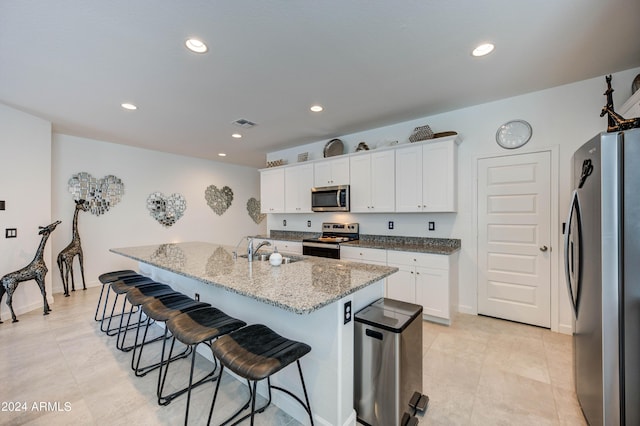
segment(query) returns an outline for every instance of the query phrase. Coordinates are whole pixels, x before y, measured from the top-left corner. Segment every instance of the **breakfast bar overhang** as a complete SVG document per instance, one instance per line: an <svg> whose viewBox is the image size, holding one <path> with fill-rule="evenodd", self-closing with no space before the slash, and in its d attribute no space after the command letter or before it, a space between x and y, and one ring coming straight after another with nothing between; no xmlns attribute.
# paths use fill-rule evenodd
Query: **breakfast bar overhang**
<svg viewBox="0 0 640 426"><path fill-rule="evenodd" d="M266 261L252 261L233 255L233 247L203 242L176 243L111 249L112 252L138 261L140 273L193 297L197 293L200 299L249 324L261 323L288 337L309 344L313 349L302 362L314 420L319 425L356 425L356 414L353 406L354 344L353 313L384 296L384 278L396 272L398 268L313 257L299 257L292 263L272 266ZM292 398L277 391L273 396L273 402L300 422L308 422L307 414ZM300 384L296 369L285 369L272 379L274 384L299 392ZM212 360L211 351L200 348L199 353Z"/></svg>

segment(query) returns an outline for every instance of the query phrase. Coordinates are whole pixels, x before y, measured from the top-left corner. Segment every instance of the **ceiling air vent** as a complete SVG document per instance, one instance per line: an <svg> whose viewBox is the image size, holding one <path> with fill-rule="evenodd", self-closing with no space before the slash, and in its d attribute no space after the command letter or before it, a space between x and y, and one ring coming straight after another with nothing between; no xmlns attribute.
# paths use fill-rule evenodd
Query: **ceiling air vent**
<svg viewBox="0 0 640 426"><path fill-rule="evenodd" d="M257 124L256 123L243 118L242 118L234 121L231 123L242 128L250 128L255 126Z"/></svg>

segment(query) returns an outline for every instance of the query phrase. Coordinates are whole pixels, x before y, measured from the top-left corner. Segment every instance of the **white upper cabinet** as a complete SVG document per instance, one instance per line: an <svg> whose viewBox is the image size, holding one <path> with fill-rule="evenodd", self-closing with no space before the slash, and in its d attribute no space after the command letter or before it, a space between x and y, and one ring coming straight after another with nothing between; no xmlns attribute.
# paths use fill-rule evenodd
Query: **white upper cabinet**
<svg viewBox="0 0 640 426"><path fill-rule="evenodd" d="M340 185L348 185L350 180L349 161L348 156L336 159L326 160L314 163L314 186L318 187Z"/></svg>
<svg viewBox="0 0 640 426"><path fill-rule="evenodd" d="M314 183L314 169L313 164L304 164L302 165L297 165L285 168L284 189L285 199L285 213L306 213L311 212L311 189Z"/></svg>
<svg viewBox="0 0 640 426"><path fill-rule="evenodd" d="M285 186L285 168L279 168L277 169L272 169L262 170L260 174L261 213L283 213L285 208L285 194L284 190Z"/></svg>
<svg viewBox="0 0 640 426"><path fill-rule="evenodd" d="M457 208L457 146L455 141L450 141L423 145L423 170L422 177L423 211L432 212L455 212Z"/></svg>
<svg viewBox="0 0 640 426"><path fill-rule="evenodd" d="M456 140L448 140L446 141L425 143L418 145L400 148L396 149L395 186L396 212L455 212L457 208L457 147Z"/></svg>
<svg viewBox="0 0 640 426"><path fill-rule="evenodd" d="M395 164L395 199L397 212L422 212L422 146L417 145L415 146L404 147L396 150Z"/></svg>
<svg viewBox="0 0 640 426"><path fill-rule="evenodd" d="M350 157L350 175L351 212L395 212L395 154L394 149L378 152L355 155Z"/></svg>
<svg viewBox="0 0 640 426"><path fill-rule="evenodd" d="M261 170L261 200L263 213L308 213L312 211L310 189L315 187L351 185L350 198L351 211L355 213L424 212L455 212L457 208L457 145L461 140L456 136L428 142L420 142L366 152L353 153L307 163Z"/></svg>

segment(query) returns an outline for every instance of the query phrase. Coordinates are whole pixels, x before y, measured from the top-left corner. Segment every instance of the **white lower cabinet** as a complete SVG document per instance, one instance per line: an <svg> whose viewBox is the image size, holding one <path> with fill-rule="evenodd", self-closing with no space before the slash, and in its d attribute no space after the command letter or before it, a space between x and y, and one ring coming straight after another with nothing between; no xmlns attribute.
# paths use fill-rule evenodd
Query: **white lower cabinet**
<svg viewBox="0 0 640 426"><path fill-rule="evenodd" d="M351 247L342 245L340 251L340 258L346 260L367 263L382 265L386 266L387 262L386 259L387 255L385 250L367 248Z"/></svg>
<svg viewBox="0 0 640 426"><path fill-rule="evenodd" d="M277 247L278 251L287 254L287 253L294 254L302 255L302 242L293 241L275 240L268 240L272 243L270 248L272 252L274 248Z"/></svg>
<svg viewBox="0 0 640 426"><path fill-rule="evenodd" d="M396 251L387 251L387 258L388 266L394 266L399 268L399 272L387 278L387 297L417 304L423 306L423 318L449 324L457 302L457 254L445 255Z"/></svg>
<svg viewBox="0 0 640 426"><path fill-rule="evenodd" d="M386 297L410 303L416 303L415 267L401 264L388 264L388 266L398 267L399 271L386 278Z"/></svg>
<svg viewBox="0 0 640 426"><path fill-rule="evenodd" d="M457 299L457 253L445 255L387 250L341 246L341 259L352 261L397 267L399 271L385 278L385 297L423 306L423 318L432 321L449 324L456 309Z"/></svg>

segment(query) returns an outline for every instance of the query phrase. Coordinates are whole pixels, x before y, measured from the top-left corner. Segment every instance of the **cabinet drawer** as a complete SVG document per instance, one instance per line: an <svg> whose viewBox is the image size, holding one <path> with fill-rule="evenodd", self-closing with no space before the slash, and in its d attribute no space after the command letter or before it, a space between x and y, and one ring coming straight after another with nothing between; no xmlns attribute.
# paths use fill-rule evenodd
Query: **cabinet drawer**
<svg viewBox="0 0 640 426"><path fill-rule="evenodd" d="M424 253L420 253L397 251L389 250L387 253L387 260L389 264L396 264L409 265L421 267L441 269L449 269L450 260L448 255L444 255Z"/></svg>
<svg viewBox="0 0 640 426"><path fill-rule="evenodd" d="M358 261L367 262L374 262L384 264L386 264L387 258L386 250L375 249L344 246L341 246L340 250L341 254L341 259Z"/></svg>
<svg viewBox="0 0 640 426"><path fill-rule="evenodd" d="M295 254L302 254L302 243L298 242L279 240L270 240L273 247L269 247L272 251L274 247L278 247L277 248L279 252Z"/></svg>

